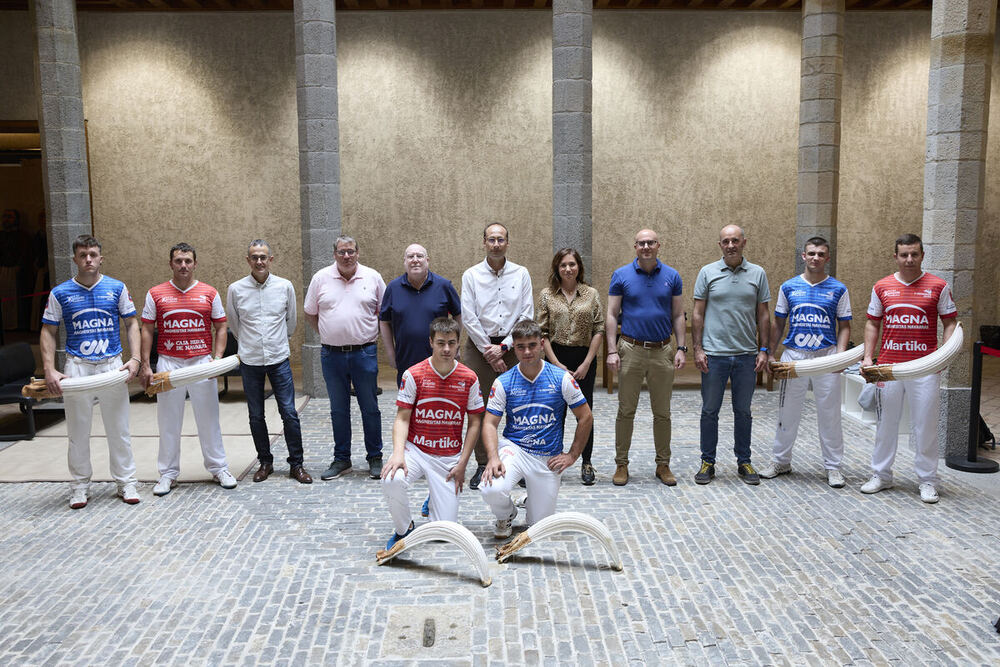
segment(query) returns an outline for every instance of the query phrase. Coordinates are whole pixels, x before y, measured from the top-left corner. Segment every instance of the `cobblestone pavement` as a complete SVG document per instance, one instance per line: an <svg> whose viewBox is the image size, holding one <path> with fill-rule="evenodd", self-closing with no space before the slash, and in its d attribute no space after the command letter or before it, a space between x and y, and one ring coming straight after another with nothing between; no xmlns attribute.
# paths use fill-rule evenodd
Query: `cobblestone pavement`
<svg viewBox="0 0 1000 667"><path fill-rule="evenodd" d="M88 508L69 511L67 484L1 484L0 662L4 664L395 664L439 661L451 664L924 664L998 664L1000 637L990 625L1000 614L1000 527L997 485L978 488L942 465L942 499L935 507L920 503L907 450L898 456L896 488L870 497L859 493L873 436L869 430L846 420L848 489L829 489L821 470L812 403L807 402L793 473L751 488L738 481L732 457L720 455L719 474L710 486L696 487L699 395L691 390L674 393L674 459L679 486L668 488L654 480L648 402L643 394L633 451L632 480L625 488L612 487L615 397L599 392L596 402L598 486L582 487L577 465L564 478L559 509L584 511L602 520L618 539L625 572L614 572L596 540L571 533L529 546L506 565L492 564L493 586L482 589L472 565L452 545L422 545L380 568L373 558L392 530L378 484L368 478L357 446L354 474L326 483L317 479L332 454L326 401L312 400L303 412L308 466L318 481L303 487L288 478L285 464L264 484L245 479L234 492L206 484L184 484L165 498L154 498L147 486L137 507L118 502L111 484L95 485ZM755 395L754 448L758 465L767 462L778 392ZM492 516L478 494L466 492L461 501L462 519L493 556ZM387 446L394 393L381 396ZM435 619L434 646L421 647L427 618ZM418 485L413 508L424 498ZM732 432L727 418L720 432Z"/></svg>

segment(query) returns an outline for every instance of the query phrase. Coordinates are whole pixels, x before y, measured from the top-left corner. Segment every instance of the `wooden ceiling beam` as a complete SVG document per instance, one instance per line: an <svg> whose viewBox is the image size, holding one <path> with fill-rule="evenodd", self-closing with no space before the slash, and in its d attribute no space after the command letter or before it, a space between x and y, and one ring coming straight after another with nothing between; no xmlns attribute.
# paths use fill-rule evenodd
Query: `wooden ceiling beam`
<svg viewBox="0 0 1000 667"><path fill-rule="evenodd" d="M625 8L632 9L636 8L640 6L642 2L642 0L628 0Z"/></svg>
<svg viewBox="0 0 1000 667"><path fill-rule="evenodd" d="M801 0L784 0L778 9L788 9L800 3Z"/></svg>
<svg viewBox="0 0 1000 667"><path fill-rule="evenodd" d="M748 7L748 9L756 9L760 7L765 4L768 0L753 0Z"/></svg>
<svg viewBox="0 0 1000 667"><path fill-rule="evenodd" d="M695 8L699 7L702 3L702 0L689 0L687 4L687 7L691 8Z"/></svg>
<svg viewBox="0 0 1000 667"><path fill-rule="evenodd" d="M388 0L375 0L375 3L378 9L388 9L389 5Z"/></svg>
<svg viewBox="0 0 1000 667"><path fill-rule="evenodd" d="M170 5L162 0L147 0L150 4L159 9L171 9Z"/></svg>
<svg viewBox="0 0 1000 667"><path fill-rule="evenodd" d="M729 8L735 1L736 0L720 0L718 4L718 8L723 9Z"/></svg>
<svg viewBox="0 0 1000 667"><path fill-rule="evenodd" d="M547 6L548 2L548 0L535 0L534 4L534 8L537 9L543 9Z"/></svg>
<svg viewBox="0 0 1000 667"><path fill-rule="evenodd" d="M196 10L204 9L204 7L199 0L182 0L183 4L187 7L191 9Z"/></svg>

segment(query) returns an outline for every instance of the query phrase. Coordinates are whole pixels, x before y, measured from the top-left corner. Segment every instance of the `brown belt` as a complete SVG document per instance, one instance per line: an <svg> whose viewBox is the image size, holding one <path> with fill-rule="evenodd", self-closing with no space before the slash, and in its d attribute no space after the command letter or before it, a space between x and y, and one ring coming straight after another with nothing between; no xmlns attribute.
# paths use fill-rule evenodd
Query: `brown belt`
<svg viewBox="0 0 1000 667"><path fill-rule="evenodd" d="M660 349L666 347L670 344L670 338L662 341L644 341L638 340L623 334L619 338L631 344L650 349Z"/></svg>

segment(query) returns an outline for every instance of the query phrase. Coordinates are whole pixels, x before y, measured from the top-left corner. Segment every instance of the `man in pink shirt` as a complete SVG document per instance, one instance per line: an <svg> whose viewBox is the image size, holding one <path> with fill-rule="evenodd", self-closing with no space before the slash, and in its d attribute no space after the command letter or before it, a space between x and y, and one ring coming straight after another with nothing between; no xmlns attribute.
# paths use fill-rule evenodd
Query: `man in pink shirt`
<svg viewBox="0 0 1000 667"><path fill-rule="evenodd" d="M377 357L378 319L385 283L378 272L359 263L359 250L355 239L343 235L335 241L335 263L317 272L312 278L303 304L307 321L319 334L322 345L321 364L331 406L331 417L334 440L334 459L330 466L321 476L322 481L339 477L352 469L351 456L350 388L353 384L361 414L370 477L377 480L381 477L382 456L381 416L377 400Z"/></svg>

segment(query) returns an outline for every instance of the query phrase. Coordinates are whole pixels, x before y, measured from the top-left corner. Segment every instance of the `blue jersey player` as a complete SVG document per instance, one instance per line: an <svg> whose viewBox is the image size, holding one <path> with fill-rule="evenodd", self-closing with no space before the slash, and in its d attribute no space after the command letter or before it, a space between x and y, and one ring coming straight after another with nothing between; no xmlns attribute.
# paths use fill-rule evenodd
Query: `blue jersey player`
<svg viewBox="0 0 1000 667"><path fill-rule="evenodd" d="M830 257L829 243L821 237L813 237L806 241L802 255L805 265L804 273L785 282L779 291L771 337L772 341L782 340L785 350L781 358L785 362L814 358L844 351L848 343L852 316L848 292L844 284L825 273ZM778 422L772 454L772 462L759 471L761 478L771 478L791 471L792 448L796 438L806 391L811 379L817 411L819 436L828 485L839 489L846 484L840 469L844 449L841 422L841 373L831 373L810 378L783 379L780 384ZM786 322L788 326L787 335L781 340Z"/></svg>
<svg viewBox="0 0 1000 667"><path fill-rule="evenodd" d="M578 459L588 438L593 417L589 406L572 374L544 361L541 328L532 320L522 320L513 327L511 334L518 364L496 379L490 391L481 436L487 450L488 462L482 477L481 491L496 517L495 537L510 537L512 522L517 513L510 491L521 479L525 479L527 490L526 515L528 526L554 513L561 473ZM577 425L570 451L563 454L563 422L568 407L577 419ZM501 415L506 417L502 438L497 434Z"/></svg>
<svg viewBox="0 0 1000 667"><path fill-rule="evenodd" d="M40 346L47 388L55 395L61 395L61 379L90 376L116 370L127 370L129 381L139 372L139 327L133 302L124 283L101 274L102 255L100 242L92 236L82 234L72 242L73 260L79 270L77 276L56 286L51 291L42 319ZM78 392L63 397L68 436L68 464L72 479L70 508L80 509L86 506L92 470L90 458L90 438L94 398L99 402L109 448L110 472L118 487L118 495L127 504L137 504L140 500L136 489L135 466L129 435L129 396L126 384L122 383L91 392ZM66 363L62 374L55 367L56 340L60 322L66 326ZM124 319L131 357L123 364L119 321Z"/></svg>

